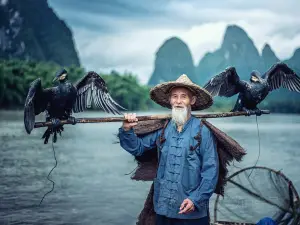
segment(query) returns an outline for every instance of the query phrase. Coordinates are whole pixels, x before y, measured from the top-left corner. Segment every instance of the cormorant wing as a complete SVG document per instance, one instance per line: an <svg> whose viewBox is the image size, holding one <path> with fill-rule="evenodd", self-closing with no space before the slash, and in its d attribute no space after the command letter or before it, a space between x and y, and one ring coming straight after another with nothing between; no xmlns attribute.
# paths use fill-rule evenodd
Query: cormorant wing
<svg viewBox="0 0 300 225"><path fill-rule="evenodd" d="M213 97L215 96L219 96L230 97L238 93L239 91L239 83L240 79L234 67L230 67L228 68L227 68L222 72L220 74L216 75L209 80L204 86L204 87Z"/></svg>
<svg viewBox="0 0 300 225"><path fill-rule="evenodd" d="M75 84L77 90L77 94L76 101L73 107L73 111L76 113L78 112L82 112L86 109L91 107L92 101L96 107L103 109L106 113L120 114L119 109L127 110L121 106L111 97L109 93L105 82L96 72L90 71L80 80Z"/></svg>
<svg viewBox="0 0 300 225"><path fill-rule="evenodd" d="M270 90L272 91L281 87L281 86L288 89L292 91L300 92L300 78L292 69L288 67L285 63L280 62L275 64L261 77L265 79L266 79L270 86Z"/></svg>
<svg viewBox="0 0 300 225"><path fill-rule="evenodd" d="M27 134L28 133L29 135L34 127L35 121L35 116L45 111L48 104L51 98L52 93L52 89L51 88L43 89L41 84L41 80L42 79L38 78L31 83L29 89L25 102L24 111L24 123Z"/></svg>

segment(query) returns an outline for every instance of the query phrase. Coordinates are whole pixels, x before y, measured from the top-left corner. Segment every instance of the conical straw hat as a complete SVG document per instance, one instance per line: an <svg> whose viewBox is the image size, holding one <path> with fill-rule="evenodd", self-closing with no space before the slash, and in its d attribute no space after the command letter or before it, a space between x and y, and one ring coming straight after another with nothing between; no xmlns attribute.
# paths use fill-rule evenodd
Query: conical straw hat
<svg viewBox="0 0 300 225"><path fill-rule="evenodd" d="M194 105L192 105L191 109L194 110L202 110L210 107L213 103L213 99L209 92L203 88L198 85L194 84L188 77L187 75L183 74L175 81L171 81L162 83L157 85L150 90L150 95L151 99L161 106L166 107L171 109L172 108L169 101L169 94L172 88L177 87L184 87L189 89L196 97L196 101Z"/></svg>

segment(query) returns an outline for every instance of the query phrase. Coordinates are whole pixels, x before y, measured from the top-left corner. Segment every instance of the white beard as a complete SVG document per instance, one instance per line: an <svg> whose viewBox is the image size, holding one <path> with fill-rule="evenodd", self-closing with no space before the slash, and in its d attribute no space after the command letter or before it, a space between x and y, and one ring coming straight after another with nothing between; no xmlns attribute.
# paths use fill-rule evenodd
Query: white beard
<svg viewBox="0 0 300 225"><path fill-rule="evenodd" d="M186 121L188 112L187 107L184 106L184 108L180 108L172 107L172 121L178 125L179 126L183 125Z"/></svg>

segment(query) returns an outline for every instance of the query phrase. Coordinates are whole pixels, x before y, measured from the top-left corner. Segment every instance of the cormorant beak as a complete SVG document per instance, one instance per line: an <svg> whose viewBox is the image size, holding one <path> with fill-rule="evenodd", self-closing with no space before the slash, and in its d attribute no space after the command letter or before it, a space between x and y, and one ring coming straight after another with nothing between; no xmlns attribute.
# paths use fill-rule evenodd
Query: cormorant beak
<svg viewBox="0 0 300 225"><path fill-rule="evenodd" d="M55 77L52 82L54 83L55 82L58 80L58 77Z"/></svg>
<svg viewBox="0 0 300 225"><path fill-rule="evenodd" d="M63 74L58 77L56 77L53 79L53 83L54 82L58 80L64 80L66 78L67 74Z"/></svg>
<svg viewBox="0 0 300 225"><path fill-rule="evenodd" d="M254 76L253 77L252 75L251 80L255 82L258 81L258 78Z"/></svg>

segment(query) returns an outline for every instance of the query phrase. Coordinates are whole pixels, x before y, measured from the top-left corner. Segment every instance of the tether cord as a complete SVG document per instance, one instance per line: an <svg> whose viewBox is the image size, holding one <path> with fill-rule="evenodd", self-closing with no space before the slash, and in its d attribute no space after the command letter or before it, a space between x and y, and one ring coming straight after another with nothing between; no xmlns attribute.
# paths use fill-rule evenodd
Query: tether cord
<svg viewBox="0 0 300 225"><path fill-rule="evenodd" d="M254 168L257 164L260 157L260 136L258 124L257 116L256 114L256 118L257 130L258 137L259 147L259 152L258 157L254 166ZM249 178L252 173L253 169L253 167L248 177Z"/></svg>
<svg viewBox="0 0 300 225"><path fill-rule="evenodd" d="M129 175L133 173L138 167L140 165L138 165L129 173L123 175Z"/></svg>
<svg viewBox="0 0 300 225"><path fill-rule="evenodd" d="M256 122L257 128L258 142L259 152L258 157L254 166L254 168L257 164L260 157L261 148L260 145L260 136L258 122L257 116L258 117L256 114ZM233 165L235 168L242 169L244 168L239 167L234 165L234 161L233 164ZM252 173L253 169L253 167L249 175L248 174L248 179Z"/></svg>
<svg viewBox="0 0 300 225"><path fill-rule="evenodd" d="M45 196L53 191L54 189L55 182L49 178L50 175L52 171L56 168L57 164L57 161L54 148L54 143L52 138L52 148L54 156L55 162L55 166L52 168L47 177L48 180L52 182L52 189L43 196L42 200L41 200L39 205L41 205L42 202Z"/></svg>

